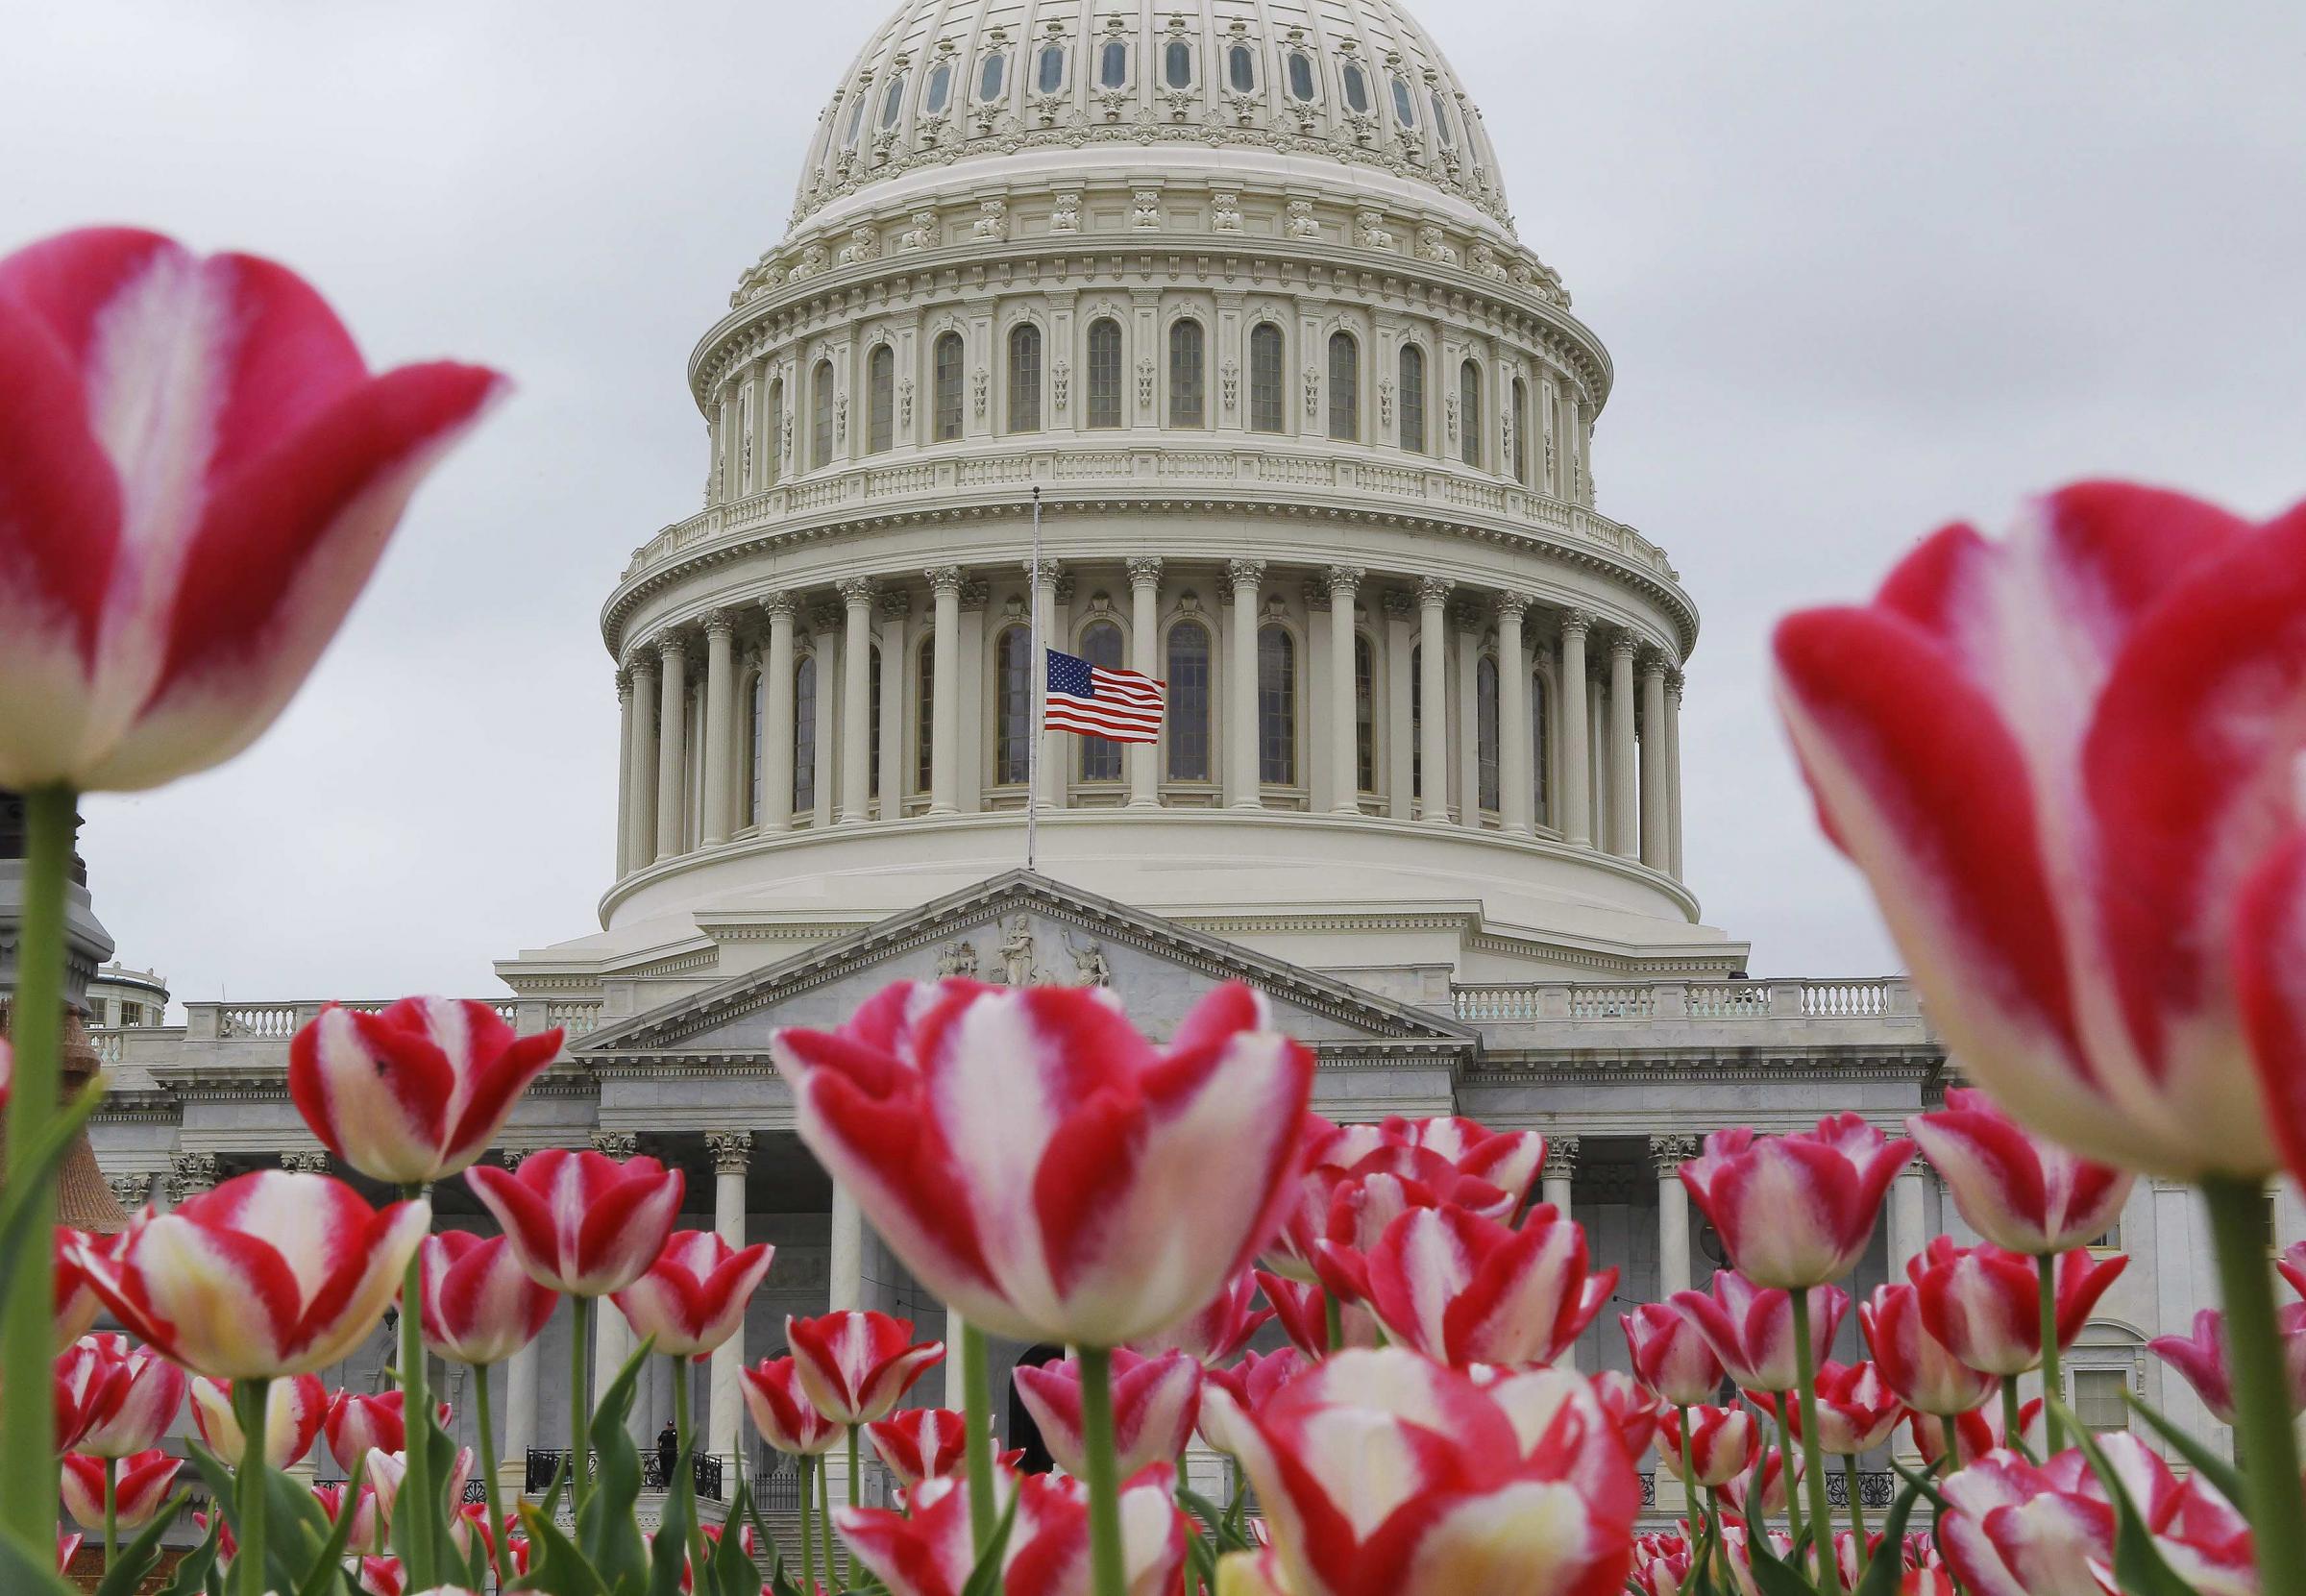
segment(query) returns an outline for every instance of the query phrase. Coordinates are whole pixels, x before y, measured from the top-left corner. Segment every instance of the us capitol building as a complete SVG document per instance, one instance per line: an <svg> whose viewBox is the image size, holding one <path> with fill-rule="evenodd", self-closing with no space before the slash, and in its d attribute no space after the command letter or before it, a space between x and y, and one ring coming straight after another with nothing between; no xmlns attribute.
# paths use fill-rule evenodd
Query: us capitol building
<svg viewBox="0 0 2306 1596"><path fill-rule="evenodd" d="M1746 945L1705 923L1684 870L1680 730L1700 617L1662 547L1597 508L1594 433L1616 375L1559 276L1518 235L1484 118L1431 35L1393 0L904 0L830 88L783 238L746 267L685 372L704 430L705 503L640 543L598 616L621 708L618 828L597 932L502 960L500 1008L524 1030L566 1026L569 1056L527 1095L497 1158L560 1144L652 1154L688 1170L689 1225L778 1244L741 1357L773 1355L787 1315L855 1304L944 1321L800 1146L767 1044L778 1025L830 1025L894 977L1109 982L1157 1035L1215 982L1248 980L1321 1058L1317 1107L1337 1118L1457 1113L1551 1137L1542 1192L1582 1221L1629 1304L1705 1282L1722 1255L1673 1175L1704 1131L1731 1122L1790 1129L1852 1106L1889 1127L1938 1098L1950 1060L1903 979L1749 979ZM183 1002L185 1024L95 1026L115 1087L94 1144L120 1199L166 1204L252 1166L328 1167L282 1088L287 1037L329 994L287 1002ZM2070 1396L2088 1416L2117 1423L2124 1386L2218 1434L2188 1389L2141 1349L2210 1298L2204 1226L2187 1191L2142 1181L2115 1237L2134 1261L2070 1360ZM1041 754L1037 858L1025 869L1035 601L1053 647L1165 679L1170 710L1158 747L1048 735ZM500 1377L507 1467L566 1441L566 1315ZM1860 1292L1959 1218L1920 1165L1897 1183ZM720 1459L770 1471L741 1413L732 1347L717 1358L699 1419ZM1625 1366L1613 1312L1579 1346L1581 1367ZM370 1388L391 1351L381 1332L331 1383ZM651 1436L670 1412L661 1360L634 1426ZM486 1224L461 1185L439 1193L445 1224ZM2269 1221L2282 1241L2306 1234L2306 1215L2286 1196ZM609 1313L595 1366L621 1362L628 1331ZM1043 512L1040 581L1029 580L1035 497Z"/></svg>

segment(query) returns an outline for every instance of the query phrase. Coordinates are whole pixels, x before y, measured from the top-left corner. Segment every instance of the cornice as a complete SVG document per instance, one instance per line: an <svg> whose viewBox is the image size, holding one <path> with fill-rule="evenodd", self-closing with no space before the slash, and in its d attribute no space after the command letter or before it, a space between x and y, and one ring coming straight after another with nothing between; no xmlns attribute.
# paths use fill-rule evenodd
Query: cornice
<svg viewBox="0 0 2306 1596"><path fill-rule="evenodd" d="M1930 1044L1901 1046L1871 1044L1851 1046L1758 1047L1729 1049L1713 1046L1680 1049L1651 1047L1623 1051L1589 1048L1514 1052L1491 1048L1464 1078L1466 1086L1592 1085L1684 1081L1721 1083L1892 1081L1923 1086L1934 1079L1945 1059L1944 1048Z"/></svg>

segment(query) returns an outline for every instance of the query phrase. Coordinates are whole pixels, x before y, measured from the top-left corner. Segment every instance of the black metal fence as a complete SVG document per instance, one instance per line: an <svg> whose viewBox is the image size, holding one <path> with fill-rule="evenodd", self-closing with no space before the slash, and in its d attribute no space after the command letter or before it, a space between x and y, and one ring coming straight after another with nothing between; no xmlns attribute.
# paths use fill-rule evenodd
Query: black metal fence
<svg viewBox="0 0 2306 1596"><path fill-rule="evenodd" d="M1860 1470L1856 1476L1860 1506L1870 1509L1886 1509L1894 1503L1899 1480L1893 1471ZM1837 1470L1827 1474L1827 1492L1829 1506L1845 1510L1849 1504L1849 1479L1847 1473Z"/></svg>
<svg viewBox="0 0 2306 1596"><path fill-rule="evenodd" d="M548 1490L571 1454L565 1449L529 1448L526 1455L525 1490L534 1495ZM714 1455L694 1455L691 1460L695 1491L699 1498L719 1502L724 1500L724 1461ZM670 1486L660 1455L650 1450L641 1453L643 1490L663 1491ZM588 1479L598 1477L599 1456L589 1451L582 1457ZM478 1486L468 1486L468 1493Z"/></svg>

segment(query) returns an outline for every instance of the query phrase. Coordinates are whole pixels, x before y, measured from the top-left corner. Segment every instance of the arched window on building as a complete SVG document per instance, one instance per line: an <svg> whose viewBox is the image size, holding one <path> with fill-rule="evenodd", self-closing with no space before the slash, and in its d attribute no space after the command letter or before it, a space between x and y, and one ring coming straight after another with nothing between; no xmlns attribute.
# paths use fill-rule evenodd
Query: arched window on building
<svg viewBox="0 0 2306 1596"><path fill-rule="evenodd" d="M1091 429L1117 429L1123 425L1123 403L1124 385L1122 329L1118 321L1106 316L1091 323L1088 334L1087 426Z"/></svg>
<svg viewBox="0 0 2306 1596"><path fill-rule="evenodd" d="M1271 322L1261 322L1252 331L1250 338L1249 423L1251 431L1279 434L1285 430L1284 341L1282 330Z"/></svg>
<svg viewBox="0 0 2306 1596"><path fill-rule="evenodd" d="M1421 346L1405 342L1399 356L1400 446L1410 452L1424 453L1427 448L1425 357Z"/></svg>
<svg viewBox="0 0 2306 1596"><path fill-rule="evenodd" d="M1525 486L1530 484L1529 462L1530 458L1528 392L1526 381L1516 377L1511 385L1512 455L1510 470L1514 479Z"/></svg>
<svg viewBox="0 0 2306 1596"><path fill-rule="evenodd" d="M1092 666L1112 670L1122 669L1123 640L1119 627L1112 620L1094 620L1081 631L1078 643L1079 656ZM1122 745L1101 737L1085 736L1080 739L1079 778L1084 781L1117 781L1122 775Z"/></svg>
<svg viewBox="0 0 2306 1596"><path fill-rule="evenodd" d="M1183 620L1171 626L1166 637L1165 669L1169 691L1167 777L1176 781L1207 781L1211 779L1212 645L1208 628L1198 621Z"/></svg>
<svg viewBox="0 0 2306 1596"><path fill-rule="evenodd" d="M832 462L833 449L834 371L830 359L818 361L813 371L811 384L811 466L820 470Z"/></svg>
<svg viewBox="0 0 2306 1596"><path fill-rule="evenodd" d="M996 645L995 781L1002 785L1022 785L1029 780L1032 706L1031 680L1031 640L1027 626L1015 624L1002 630Z"/></svg>
<svg viewBox="0 0 2306 1596"><path fill-rule="evenodd" d="M1051 41L1043 46L1038 55L1035 83L1036 92L1043 95L1054 95L1064 88L1067 75L1067 54L1063 42Z"/></svg>
<svg viewBox="0 0 2306 1596"><path fill-rule="evenodd" d="M813 811L816 805L817 663L814 653L802 656L795 665L794 764L792 804L797 816Z"/></svg>
<svg viewBox="0 0 2306 1596"><path fill-rule="evenodd" d="M780 479L784 469L783 453L784 382L780 377L768 384L768 412L766 418L767 454L765 481L772 486Z"/></svg>
<svg viewBox="0 0 2306 1596"><path fill-rule="evenodd" d="M1190 44L1183 39L1173 38L1164 48L1164 77L1167 86L1173 89L1187 89L1193 86L1193 54Z"/></svg>
<svg viewBox="0 0 2306 1596"><path fill-rule="evenodd" d="M1042 427L1042 379L1043 352L1042 333L1038 325L1024 321L1012 329L1009 336L1007 430L1012 432L1033 432Z"/></svg>
<svg viewBox="0 0 2306 1596"><path fill-rule="evenodd" d="M1228 48L1227 56L1229 84L1233 91L1239 94L1247 94L1254 91L1257 80L1255 52L1248 45L1236 43Z"/></svg>
<svg viewBox="0 0 2306 1596"><path fill-rule="evenodd" d="M1204 330L1199 322L1189 317L1171 324L1169 335L1168 425L1173 428L1202 428L1205 424Z"/></svg>
<svg viewBox="0 0 2306 1596"><path fill-rule="evenodd" d="M932 67L925 80L922 109L926 115L934 117L944 115L950 102L954 69L950 61L942 61Z"/></svg>
<svg viewBox="0 0 2306 1596"><path fill-rule="evenodd" d="M1500 810L1500 716L1498 669L1494 658L1483 657L1476 668L1477 788L1479 808L1493 812Z"/></svg>
<svg viewBox="0 0 2306 1596"><path fill-rule="evenodd" d="M1329 434L1333 439L1355 440L1359 439L1359 374L1358 342L1351 332L1340 331L1332 334L1329 343Z"/></svg>
<svg viewBox="0 0 2306 1596"><path fill-rule="evenodd" d="M1269 623L1261 628L1258 641L1258 736L1261 783L1293 785L1296 780L1295 743L1296 661L1293 638L1285 626Z"/></svg>
<svg viewBox="0 0 2306 1596"><path fill-rule="evenodd" d="M884 342L874 347L868 359L869 411L869 435L868 452L876 454L890 450L894 441L895 406L895 351Z"/></svg>
<svg viewBox="0 0 2306 1596"><path fill-rule="evenodd" d="M1351 115L1365 116L1371 111L1371 101L1366 72L1357 60L1348 56L1343 62L1341 73L1347 110Z"/></svg>
<svg viewBox="0 0 2306 1596"><path fill-rule="evenodd" d="M914 790L924 793L931 791L933 784L935 731L935 639L932 633L922 637L917 650L914 783Z"/></svg>
<svg viewBox="0 0 2306 1596"><path fill-rule="evenodd" d="M762 809L764 684L761 677L756 672L748 679L747 699L746 776L741 825L751 826L759 824Z"/></svg>
<svg viewBox="0 0 2306 1596"><path fill-rule="evenodd" d="M1409 671L1411 706L1410 729L1412 799L1422 799L1424 792L1423 746L1422 725L1423 713L1422 645L1412 645Z"/></svg>
<svg viewBox="0 0 2306 1596"><path fill-rule="evenodd" d="M1373 646L1368 636L1357 634L1354 643L1354 675L1356 729L1356 785L1359 792L1374 792L1376 788L1376 691Z"/></svg>
<svg viewBox="0 0 2306 1596"><path fill-rule="evenodd" d="M868 692L869 793L883 793L882 783L883 674L882 651L876 642L869 648ZM883 818L892 818L894 805L884 804Z"/></svg>
<svg viewBox="0 0 2306 1596"><path fill-rule="evenodd" d="M1484 463L1482 384L1480 367L1469 357L1462 362L1460 369L1460 393L1461 458L1464 464L1479 469Z"/></svg>
<svg viewBox="0 0 2306 1596"><path fill-rule="evenodd" d="M1533 770L1533 816L1536 823L1544 825L1557 824L1552 812L1550 692L1547 677L1540 673L1533 673L1530 686L1531 740Z"/></svg>
<svg viewBox="0 0 2306 1596"><path fill-rule="evenodd" d="M964 341L959 331L946 331L937 338L933 350L934 409L934 440L940 442L957 440L964 434Z"/></svg>
<svg viewBox="0 0 2306 1596"><path fill-rule="evenodd" d="M1128 43L1121 38L1110 38L1099 49L1098 84L1101 88L1116 89L1124 87L1128 81Z"/></svg>
<svg viewBox="0 0 2306 1596"><path fill-rule="evenodd" d="M1005 87L1006 61L1005 51L994 50L984 58L978 75L976 97L980 103L991 104L1002 99Z"/></svg>
<svg viewBox="0 0 2306 1596"><path fill-rule="evenodd" d="M901 70L894 75L884 88L878 121L879 128L884 131L895 128L900 118L903 107L903 97L907 86L909 74Z"/></svg>

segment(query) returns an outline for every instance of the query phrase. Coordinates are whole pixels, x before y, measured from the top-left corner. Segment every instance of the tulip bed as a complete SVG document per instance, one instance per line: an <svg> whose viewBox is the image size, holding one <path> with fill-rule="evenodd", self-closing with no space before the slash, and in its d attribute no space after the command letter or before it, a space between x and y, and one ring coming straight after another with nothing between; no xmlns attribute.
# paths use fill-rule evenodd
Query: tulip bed
<svg viewBox="0 0 2306 1596"><path fill-rule="evenodd" d="M328 1176L255 1172L101 1240L56 1228L52 1179L102 1089L60 1100L64 893L79 792L154 786L230 757L277 717L333 631L423 475L502 385L492 372L443 363L371 376L321 297L280 266L111 229L63 235L0 261L0 785L26 793L29 832L0 1221L0 1591L54 1596L82 1532L103 1537L105 1596L140 1589L188 1498L158 1440L191 1403L201 1542L163 1583L171 1596L317 1596L497 1588L576 1596L1521 1596L2306 1593L2306 1516L2293 1420L2306 1395L2306 1300L2280 1306L2259 1219L2269 1178L2306 1167L2306 849L2294 770L2306 731L2306 511L2257 527L2171 493L2091 483L2051 494L2001 543L1950 528L1901 564L1872 604L1795 615L1777 635L1779 700L1827 826L1864 872L1972 1089L1891 1137L1851 1113L1796 1135L1717 1131L1680 1175L1731 1255L1707 1287L1621 1315L1633 1373L1581 1376L1562 1362L1615 1287L1577 1224L1533 1196L1545 1140L1453 1117L1339 1126L1310 1113L1314 1063L1245 988L1219 989L1158 1045L1101 990L897 983L836 1029L773 1039L802 1139L917 1280L957 1314L959 1411L897 1406L948 1349L876 1313L788 1321L789 1354L744 1371L743 1399L767 1443L801 1460L797 1569L770 1543L740 1482L725 1527L700 1523L689 1468L676 1465L654 1535L638 1527L643 1470L626 1423L644 1360L668 1357L684 1428L689 1368L734 1334L773 1253L675 1229L683 1178L650 1159L546 1150L506 1170L478 1162L562 1037L516 1037L486 1005L412 998L375 1015L330 1007L292 1041L289 1093L329 1151L397 1196L380 1209ZM2196 1182L2210 1211L2225 1305L2153 1347L2243 1438L2247 1475L2142 1407L2167 1456L2127 1434L2093 1437L2057 1401L2059 1359L2124 1262L2090 1251L2140 1171ZM475 1380L478 1455L454 1447L424 1378L427 1352L484 1371L531 1342L564 1296L575 1310L569 1427L594 1458L506 1511L484 1376ZM1981 1245L1941 1238L1856 1305L1845 1289L1893 1178L1917 1155L1934 1165ZM1016 1381L1065 1474L1031 1477L994 1452L988 1335L1071 1347ZM318 1380L399 1300L398 1391L329 1394ZM845 1447L852 1494L863 1444L903 1484L899 1507L832 1506L816 1463ZM606 1297L644 1339L605 1391L588 1389L585 1329ZM1676 1533L1638 1535L1639 1459L1654 1447L1689 1502ZM1902 1431L1917 1462L1875 1527L1853 1469ZM461 1176L501 1227L496 1237L431 1232L431 1189ZM1236 1461L1251 1490L1214 1504L1179 1483L1193 1436ZM283 1472L323 1435L356 1478L313 1491ZM1868 1362L1824 1356L1853 1305ZM1829 1458L1851 1473L1838 1523L1826 1486ZM2306 1251L2278 1270L2306 1298Z"/></svg>

